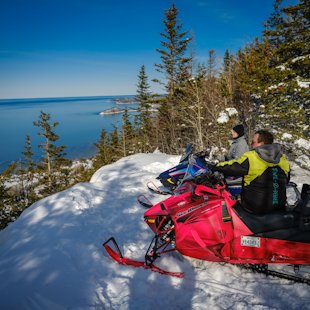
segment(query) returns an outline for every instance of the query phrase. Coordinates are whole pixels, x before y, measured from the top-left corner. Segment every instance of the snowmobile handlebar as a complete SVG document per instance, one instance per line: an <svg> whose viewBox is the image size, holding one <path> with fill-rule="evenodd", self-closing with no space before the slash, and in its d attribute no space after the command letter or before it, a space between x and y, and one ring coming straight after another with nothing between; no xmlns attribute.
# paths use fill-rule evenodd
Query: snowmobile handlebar
<svg viewBox="0 0 310 310"><path fill-rule="evenodd" d="M206 173L198 175L199 176L194 177L193 181L197 184L212 186L212 187L218 184L222 185L226 185L224 175L221 173L216 171L214 172L213 173L211 169L208 169L208 171Z"/></svg>

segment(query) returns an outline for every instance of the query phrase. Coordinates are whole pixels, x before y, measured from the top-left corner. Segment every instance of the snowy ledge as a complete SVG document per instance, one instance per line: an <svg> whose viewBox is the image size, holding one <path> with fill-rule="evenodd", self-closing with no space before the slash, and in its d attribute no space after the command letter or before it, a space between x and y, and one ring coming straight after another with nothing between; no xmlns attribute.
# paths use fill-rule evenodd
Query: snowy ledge
<svg viewBox="0 0 310 310"><path fill-rule="evenodd" d="M23 212L21 216L0 233L0 252L1 278L7 281L0 281L1 309L30 309L59 310L71 309L82 310L107 309L226 309L230 306L234 309L309 309L309 286L282 279L270 278L257 274L242 271L233 265L208 262L182 260L178 255L168 255L160 258L159 264L167 270L185 272L185 279L172 278L142 269L117 264L103 250L101 244L113 235L122 247L125 256L139 260L143 260L153 234L143 221L144 208L137 206L136 196L143 194L149 196L154 204L165 198L151 195L146 187L147 182L156 178L158 174L176 165L181 157L157 153L132 155L98 169L89 182L79 183L68 189L38 201ZM293 165L293 173L292 180L299 186L309 180L310 172Z"/></svg>

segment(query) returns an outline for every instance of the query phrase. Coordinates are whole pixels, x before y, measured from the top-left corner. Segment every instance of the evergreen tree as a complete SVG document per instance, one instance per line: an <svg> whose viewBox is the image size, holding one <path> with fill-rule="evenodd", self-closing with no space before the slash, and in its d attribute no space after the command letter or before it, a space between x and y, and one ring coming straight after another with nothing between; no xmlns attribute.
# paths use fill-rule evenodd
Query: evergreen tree
<svg viewBox="0 0 310 310"><path fill-rule="evenodd" d="M228 50L226 50L225 53L223 61L223 67L221 73L220 72L219 83L220 93L223 98L224 102L226 106L233 106L232 100L233 96L233 83L234 85L233 77L233 73L232 66L233 68L234 59L232 55L230 54Z"/></svg>
<svg viewBox="0 0 310 310"><path fill-rule="evenodd" d="M150 86L148 82L148 78L146 74L145 67L143 64L140 69L138 77L137 92L136 100L141 103L145 103L145 102L149 101L150 97Z"/></svg>
<svg viewBox="0 0 310 310"><path fill-rule="evenodd" d="M29 205L34 202L37 198L34 189L34 182L35 164L33 160L33 154L30 136L28 134L26 137L25 143L24 150L22 153L24 157L23 163L25 176L25 201L26 205Z"/></svg>
<svg viewBox="0 0 310 310"><path fill-rule="evenodd" d="M179 23L178 16L179 11L173 3L172 7L165 12L165 18L164 23L165 27L164 32L160 35L164 38L161 42L162 49L157 49L161 56L162 63L155 65L158 71L164 75L166 80L166 90L169 95L173 95L177 87L184 81L189 78L191 59L190 57L186 57L185 54L191 38L187 37L188 31L182 31L182 24ZM164 83L157 80L159 82Z"/></svg>
<svg viewBox="0 0 310 310"><path fill-rule="evenodd" d="M275 12L266 22L263 40L265 44L270 46L271 52L269 63L270 69L264 77L265 82L265 93L262 94L262 100L264 103L264 113L270 115L270 123L275 127L283 131L285 123L285 129L295 135L300 136L305 129L310 128L304 125L310 123L309 99L310 59L309 61L310 41L310 30L309 25L310 9L309 4L302 0L298 4L294 5L282 6L282 1L278 0L275 3Z"/></svg>
<svg viewBox="0 0 310 310"><path fill-rule="evenodd" d="M14 191L10 191L10 185L7 184L8 182L9 184L13 177L13 172L15 171L17 167L17 163L14 162L8 166L1 174L0 172L0 229L2 229L6 227L8 223L15 220L15 216L17 215L16 208L16 194Z"/></svg>
<svg viewBox="0 0 310 310"><path fill-rule="evenodd" d="M102 129L101 134L99 140L95 145L97 149L96 155L95 155L93 164L95 169L97 170L98 169L102 166L106 165L112 162L112 155L113 151L111 147L111 143L110 138L105 129Z"/></svg>
<svg viewBox="0 0 310 310"><path fill-rule="evenodd" d="M216 71L216 57L215 50L210 50L209 53L208 61L207 74L208 75L207 78L210 79L215 79Z"/></svg>
<svg viewBox="0 0 310 310"><path fill-rule="evenodd" d="M114 162L123 156L123 147L122 140L120 137L118 129L115 125L114 127L114 129L110 134L110 144L113 151L112 158L112 162Z"/></svg>
<svg viewBox="0 0 310 310"><path fill-rule="evenodd" d="M129 154L135 153L135 139L134 130L129 118L129 115L127 107L124 111L122 118L122 143L123 155L124 157L128 155Z"/></svg>
<svg viewBox="0 0 310 310"><path fill-rule="evenodd" d="M180 151L184 147L182 141L181 135L184 128L182 128L182 120L184 116L183 114L180 119L179 108L179 100L177 97L182 91L182 87L190 77L192 63L192 59L185 55L191 39L186 31L182 31L182 25L178 19L178 10L173 3L171 8L165 11L165 17L164 22L165 28L163 33L161 33L162 38L161 43L162 49L156 49L160 53L161 63L155 65L157 71L164 75L165 84L163 81L156 80L165 86L168 95L165 102L160 107L157 116L158 118L155 123L159 124L156 134L157 143L163 151L172 153Z"/></svg>
<svg viewBox="0 0 310 310"><path fill-rule="evenodd" d="M45 173L47 181L47 193L52 193L58 190L66 184L68 184L67 177L68 177L67 168L63 168L68 165L70 161L65 159L65 155L64 150L67 147L63 145L57 146L55 143L59 140L59 136L54 132L55 128L58 126L59 122L51 122L51 118L50 114L41 111L38 121L34 122L34 125L40 129L38 135L44 138L44 142L39 145L43 152L44 156L40 165Z"/></svg>
<svg viewBox="0 0 310 310"><path fill-rule="evenodd" d="M274 5L275 9L275 13L269 18L265 24L264 39L276 50L272 60L275 65L292 65L291 60L294 60L294 64L299 61L302 60L304 55L308 59L310 43L309 44L310 36L310 5L304 0L300 0L298 4L294 5L289 5L285 7L282 7L282 0L276 0ZM304 70L307 72L309 78L309 70Z"/></svg>
<svg viewBox="0 0 310 310"><path fill-rule="evenodd" d="M281 15L281 10L280 8L283 1L284 0L274 0L274 5L273 3L274 10L271 14L269 18L265 23L265 27L264 34L265 37L268 37L268 42L271 48L276 50L280 47L281 43L281 36L278 31L275 31L275 28L279 28L280 25L284 23L283 18ZM273 61L277 62L280 60L275 59ZM270 64L274 65L273 63Z"/></svg>
<svg viewBox="0 0 310 310"><path fill-rule="evenodd" d="M229 72L231 68L231 65L233 61L233 59L232 54L231 56L229 50L226 50L224 56L224 61L223 59L224 67L224 72Z"/></svg>
<svg viewBox="0 0 310 310"><path fill-rule="evenodd" d="M264 80L269 69L268 64L269 55L270 57L268 46L260 44L257 39L254 43L250 44L243 49L238 51L235 61L232 64L231 88L232 94L232 101L233 105L237 110L239 114L239 120L246 128L250 138L253 134L253 130L257 127L259 112L259 107L263 106L262 102L257 100L257 98L261 98L261 93L265 87L264 84Z"/></svg>
<svg viewBox="0 0 310 310"><path fill-rule="evenodd" d="M33 173L34 173L35 165L33 160L33 156L34 154L32 150L31 140L29 135L27 135L26 138L25 143L24 150L22 153L24 156L24 164L26 168L26 172Z"/></svg>
<svg viewBox="0 0 310 310"><path fill-rule="evenodd" d="M146 152L151 150L152 139L153 135L153 131L151 117L151 113L150 109L151 107L150 102L151 98L149 90L150 87L148 83L148 78L146 74L144 65L142 65L138 76L137 94L136 98L140 104L139 111L139 115L135 119L135 128L138 130L137 135L139 140L140 150L142 152Z"/></svg>

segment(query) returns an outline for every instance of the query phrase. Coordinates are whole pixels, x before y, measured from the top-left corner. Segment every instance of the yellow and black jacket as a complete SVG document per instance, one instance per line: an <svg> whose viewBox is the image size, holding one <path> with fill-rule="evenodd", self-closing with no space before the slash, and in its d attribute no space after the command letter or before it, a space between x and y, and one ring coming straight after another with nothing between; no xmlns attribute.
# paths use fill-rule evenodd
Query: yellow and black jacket
<svg viewBox="0 0 310 310"><path fill-rule="evenodd" d="M213 170L220 171L226 176L243 176L243 189L241 195L241 203L244 208L250 212L258 214L268 213L274 211L284 209L286 202L286 185L288 181L290 169L289 164L286 158L282 153L280 145L276 144L270 144L261 146L245 153L239 159L219 163Z"/></svg>

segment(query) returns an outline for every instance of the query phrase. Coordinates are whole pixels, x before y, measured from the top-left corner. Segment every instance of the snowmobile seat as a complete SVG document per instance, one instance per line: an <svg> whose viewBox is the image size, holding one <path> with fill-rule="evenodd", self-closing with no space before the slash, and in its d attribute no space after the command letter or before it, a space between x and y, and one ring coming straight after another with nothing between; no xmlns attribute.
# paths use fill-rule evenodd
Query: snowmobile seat
<svg viewBox="0 0 310 310"><path fill-rule="evenodd" d="M260 236L260 237L276 239L281 240L293 241L295 242L310 243L310 230L304 231L301 230L299 226L295 227L289 228L287 228L269 232L255 234L255 236Z"/></svg>
<svg viewBox="0 0 310 310"><path fill-rule="evenodd" d="M259 215L250 213L243 208L239 202L237 202L234 207L234 210L240 218L254 234L260 233L267 232L296 227L299 225L299 220L300 216L298 212L290 211L276 211L271 213Z"/></svg>
<svg viewBox="0 0 310 310"><path fill-rule="evenodd" d="M235 178L231 177L227 177L225 180L228 187L231 186L240 186L240 187L242 186L242 182L243 178L241 177Z"/></svg>

